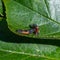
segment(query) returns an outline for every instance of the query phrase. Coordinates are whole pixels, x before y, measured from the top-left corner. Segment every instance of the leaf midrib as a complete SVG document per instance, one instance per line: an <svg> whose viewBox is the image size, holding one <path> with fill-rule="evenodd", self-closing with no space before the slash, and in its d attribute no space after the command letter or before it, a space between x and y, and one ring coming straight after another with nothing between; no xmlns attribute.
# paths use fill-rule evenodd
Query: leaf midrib
<svg viewBox="0 0 60 60"><path fill-rule="evenodd" d="M34 57L40 57L48 59L56 60L57 59L45 56L33 54L30 53L20 52L8 50L0 49L1 52L5 52L15 54L19 54L26 55Z"/></svg>
<svg viewBox="0 0 60 60"><path fill-rule="evenodd" d="M58 24L59 26L60 24L60 22L58 22L55 20L47 16L46 16L35 10L33 10L33 9L23 5L24 4L18 3L25 7L33 11L33 12L37 13L42 16L46 18L49 18L47 19ZM13 1L17 3L19 2Z"/></svg>

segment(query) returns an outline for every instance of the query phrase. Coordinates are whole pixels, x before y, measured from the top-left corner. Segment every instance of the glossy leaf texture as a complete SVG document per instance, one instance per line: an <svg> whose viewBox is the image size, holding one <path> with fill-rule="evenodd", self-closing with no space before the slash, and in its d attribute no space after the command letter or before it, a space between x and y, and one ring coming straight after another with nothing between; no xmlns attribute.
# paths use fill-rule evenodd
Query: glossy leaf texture
<svg viewBox="0 0 60 60"><path fill-rule="evenodd" d="M39 38L43 37L46 38L46 37L51 38L49 37L56 38L60 38L60 20L59 15L60 17L59 13L60 15L60 8L58 8L60 5L60 4L57 3L60 2L59 0L56 0L54 4L54 0L8 0L10 1L6 0L3 0L6 8L6 14L8 26L12 32L17 33L15 34L22 35L20 33L16 32L16 30L21 29L27 29L28 30L29 29L29 25L32 24L37 24L39 27L39 35L36 37L35 35L31 34L26 36L28 37Z"/></svg>
<svg viewBox="0 0 60 60"><path fill-rule="evenodd" d="M16 60L20 60L18 59L23 60L41 60L39 59L44 60L60 60L60 47L49 45L35 44L27 44L21 43L23 44L12 43L8 43L0 41L0 59L2 60L6 59L4 60L9 60L7 59L12 60L10 59Z"/></svg>
<svg viewBox="0 0 60 60"><path fill-rule="evenodd" d="M3 19L0 23L0 60L60 60L60 47L58 47L59 43L60 44L58 39L58 43L57 44L57 40L52 40L54 41L50 40L44 40L43 39L41 40L45 42L44 43L48 41L50 45L46 45L49 44L47 43L47 44L43 44L42 45L40 38L39 40L37 39L32 39L25 37L23 37L19 36L19 37L11 32L7 27L8 27L5 20ZM36 43L39 41L40 39L40 43ZM53 46L53 45L57 45L57 46ZM55 43L53 44L51 45L52 44L51 43ZM31 41L33 42L30 42ZM49 41L52 41L50 42Z"/></svg>
<svg viewBox="0 0 60 60"><path fill-rule="evenodd" d="M44 4L48 3L47 4L49 4L47 0L45 0L45 3L44 2L43 4L44 0L19 0L21 1L17 0L3 0L6 10L6 18L8 19L5 21L6 20L1 21L0 24L0 59L3 60L60 60L60 47L51 45L49 45L34 43L24 43L24 41L28 41L26 40L28 39L20 36L19 37L16 35L11 32L13 32L19 35L20 34L15 31L18 29L29 29L29 24L36 23L40 26L40 33L38 37L36 37L38 38L43 37L43 36L46 37L46 36L51 37L49 36L54 35L55 37L54 32L57 36L58 34L59 29L60 25L59 27L59 22L55 20L55 19L50 16L50 12L48 11L47 13L47 10L42 9L46 7L45 6ZM38 2L36 1L40 1L41 3L42 4L41 8L39 8L37 11L34 6L34 8L31 8L30 2L34 3L33 2L33 1L37 2L38 5L41 6L39 5L40 3ZM7 26L5 23L7 23L5 22L7 21L8 26L11 31L8 31ZM35 36L33 35L28 35L30 36L26 36L29 37L36 38ZM39 42L40 38L39 40L37 39L37 41L36 40L35 38L36 43L38 40ZM26 5L27 3L25 2L29 2L27 6ZM28 40L30 39L27 40L29 41L32 39ZM57 43L52 42L55 44ZM48 5L46 6L49 7ZM38 8L37 6L36 8ZM33 42L33 38L32 41ZM54 41L56 41L55 39ZM34 5L35 7L35 4ZM5 26L2 26L3 25ZM49 40L48 41L49 43Z"/></svg>
<svg viewBox="0 0 60 60"><path fill-rule="evenodd" d="M0 23L0 60L60 60L60 47L57 47L60 45L59 40L52 40L54 41L50 40L44 40L42 39L43 40L38 39L40 40L36 39L35 39L24 37L19 36L19 37L11 32L8 28L6 21L3 19ZM41 42L42 41L44 42ZM37 43L38 42L40 43ZM54 45L56 46L53 46Z"/></svg>

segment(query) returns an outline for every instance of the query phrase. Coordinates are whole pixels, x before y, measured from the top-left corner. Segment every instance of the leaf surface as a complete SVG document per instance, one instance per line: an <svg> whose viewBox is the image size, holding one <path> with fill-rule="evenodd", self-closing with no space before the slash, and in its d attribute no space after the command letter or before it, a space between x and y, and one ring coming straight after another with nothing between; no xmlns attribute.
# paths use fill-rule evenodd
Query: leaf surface
<svg viewBox="0 0 60 60"><path fill-rule="evenodd" d="M46 39L46 37L50 38L51 37L56 38L60 38L60 34L57 33L60 33L60 18L59 17L60 11L56 11L60 9L60 8L57 7L60 6L60 5L56 3L59 3L57 2L54 3L58 5L55 7L54 8L52 12L52 6L54 6L49 4L52 3L52 5L54 1L52 0L53 1L49 0L48 1L46 0L37 0L39 1L35 0L11 0L7 1L9 0L4 0L4 2L6 9L6 14L8 26L12 32L17 33L15 34L22 35L18 32L16 32L16 30L21 29L27 29L28 30L29 29L29 25L32 24L37 24L39 27L39 36L38 34L37 38L45 37ZM36 36L32 34L26 36L28 37L32 37L36 38ZM58 35L53 35L56 34ZM54 14L53 12L54 10ZM60 2L59 0L58 1ZM56 9L57 8L59 9Z"/></svg>
<svg viewBox="0 0 60 60"><path fill-rule="evenodd" d="M16 60L17 58L17 60L21 59L22 60L29 60L27 59L32 60L41 60L39 59L44 60L59 60L60 58L60 47L49 45L35 44L19 44L9 43L1 42L0 40L0 52L1 56L0 54L0 59L5 60L2 58L9 59L10 57L10 60L12 59Z"/></svg>
<svg viewBox="0 0 60 60"><path fill-rule="evenodd" d="M41 39L40 41L37 39L38 40L34 39L35 40L23 37L20 37L19 35L19 37L11 32L12 31L8 30L7 25L5 20L2 20L0 23L0 59L3 60L9 60L7 59L12 60L12 59L15 60L20 60L18 59L23 60L60 60L60 47L58 47L59 43L60 44L58 39L58 43L57 40L52 41L52 39L50 43L49 40L44 40L46 41L42 40L44 43L47 42L47 44L44 44L40 43L42 44L38 43L40 44L37 43L38 41L41 42ZM48 43L49 41L49 44L54 43L51 45L47 45ZM33 41L29 43L28 44L29 41ZM57 46L53 46L53 45L57 45ZM36 43L31 43L34 42Z"/></svg>
<svg viewBox="0 0 60 60"><path fill-rule="evenodd" d="M0 14L2 14L3 13L2 2L1 0L0 1Z"/></svg>
<svg viewBox="0 0 60 60"><path fill-rule="evenodd" d="M29 29L29 24L37 23L39 27L40 31L39 29L40 33L39 36L37 38L46 37L48 36L49 38L52 34L52 36L57 36L58 38L58 32L60 32L60 21L59 23L56 19L55 21L55 18L51 17L51 15L48 7L50 6L45 4L49 4L47 0L24 0L26 1L22 0L3 0L6 10L6 15L7 19L6 21L7 21L8 25L9 29L13 32L19 35L21 35L15 31L18 29ZM13 33L13 36L10 31L9 32L6 26L7 26L5 23L7 23L5 22L4 22L5 20L4 20L2 24L2 22L0 22L1 23L0 26L0 59L3 60L60 60L60 47L51 45L40 44L24 43L19 43L15 42L15 43L11 41L19 41L21 42L24 38L25 42L26 40L23 36L22 39L20 37L16 37ZM28 35L27 37L32 37L36 38L36 36L32 35ZM32 2L33 6L31 4ZM3 25L5 26L2 26Z"/></svg>

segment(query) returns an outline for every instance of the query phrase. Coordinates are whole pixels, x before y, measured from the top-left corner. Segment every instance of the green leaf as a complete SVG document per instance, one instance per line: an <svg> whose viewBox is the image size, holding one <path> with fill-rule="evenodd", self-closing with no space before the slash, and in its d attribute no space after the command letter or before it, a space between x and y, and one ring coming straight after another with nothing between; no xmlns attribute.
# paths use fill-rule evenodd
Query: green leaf
<svg viewBox="0 0 60 60"><path fill-rule="evenodd" d="M2 0L0 0L0 22L2 20L3 12Z"/></svg>
<svg viewBox="0 0 60 60"><path fill-rule="evenodd" d="M37 37L34 35L33 34L27 35L27 37L40 38L42 37L47 38L52 38L50 37L55 38L60 38L60 33L59 35L60 31L60 20L59 15L60 17L59 13L60 15L60 10L59 12L60 8L58 8L60 5L60 3L59 5L57 1L53 4L54 1L52 0L37 0L39 1L35 0L3 0L6 8L6 14L8 26L11 31L19 35L22 35L20 33L16 32L16 30L21 29L29 29L29 25L34 23L37 24L38 24L39 28L39 35ZM55 6L56 4L56 8Z"/></svg>
<svg viewBox="0 0 60 60"><path fill-rule="evenodd" d="M49 45L35 44L25 44L21 43L23 44L12 43L8 43L0 41L0 59L3 60L4 60L5 57L5 60L9 60L7 59L11 60L12 59L17 60L15 59L20 60L18 59L25 60L41 60L39 59L44 60L59 60L60 58L60 47Z"/></svg>
<svg viewBox="0 0 60 60"><path fill-rule="evenodd" d="M3 20L0 22L0 60L60 60L60 47L57 46L53 46L53 45L44 45L44 44L38 44L37 42L40 41L35 39L33 40L33 39L29 39L30 38L20 37L20 36L19 37L17 35L13 34L11 31L8 30L7 25L5 20ZM57 41L55 40L50 42L50 43L49 40L45 40L46 41L42 40L42 41L44 41L45 44L45 41L47 42L49 42L49 44L51 43L54 43L55 45L60 43L57 43ZM29 42L29 41L36 42L36 43L24 43L24 40L25 42ZM54 43L56 41L56 43ZM2 28L3 27L3 28ZM40 40L41 41L41 40ZM59 41L58 41L59 42Z"/></svg>
<svg viewBox="0 0 60 60"><path fill-rule="evenodd" d="M59 26L59 22L56 21L50 18L50 13L51 12L47 13L46 12L44 9L43 12L44 12L46 13L42 13L42 11L41 9L41 14L43 15L38 14L37 10L35 13L35 10L29 9L30 7L28 4L29 8L27 8L25 4L24 6L19 2L18 1L18 0L17 1L11 0L4 0L4 2L6 9L6 15L7 19L5 22L5 20L4 20L0 22L0 60L60 60L60 47L51 45L37 44L28 43L24 43L24 41L27 41L27 39L23 37L18 36L12 33L13 31L15 34L16 32L16 30L21 28L22 29L29 29L28 25L31 23L34 23L32 21L36 22L36 20L31 20L32 17L33 19L33 17L36 13L37 19L39 19L37 23L41 28L40 27L41 32L40 30L41 35L39 33L39 37L36 38L40 38L40 35L41 37L46 35L48 33L46 30L47 33L44 35L45 32L42 31L46 31L45 30L45 26L48 31L49 31L47 27L48 24L48 27L50 23L50 27L53 23L53 25L56 24ZM12 32L11 31L8 30L6 22L7 21L8 25L8 26ZM35 39L35 36L34 35L30 35L26 37L34 37ZM56 33L57 28L55 31ZM38 2L35 0L34 0L34 1ZM26 23L23 22L26 21ZM53 32L54 32L54 31L52 28ZM17 43L18 40L19 43ZM23 43L20 42L23 41ZM40 25L43 24L45 25ZM25 0L27 1L29 0ZM27 27L26 25L27 23ZM50 33L49 35L51 35ZM54 41L56 41L55 39ZM47 20L44 20L45 19Z"/></svg>
<svg viewBox="0 0 60 60"><path fill-rule="evenodd" d="M0 13L2 16L3 11L2 0L0 0Z"/></svg>

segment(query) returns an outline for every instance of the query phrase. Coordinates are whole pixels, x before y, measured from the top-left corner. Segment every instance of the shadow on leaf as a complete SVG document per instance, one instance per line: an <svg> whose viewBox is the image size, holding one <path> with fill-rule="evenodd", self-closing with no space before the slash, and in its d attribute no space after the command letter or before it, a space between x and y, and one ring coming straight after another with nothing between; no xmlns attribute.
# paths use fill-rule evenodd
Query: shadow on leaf
<svg viewBox="0 0 60 60"><path fill-rule="evenodd" d="M60 46L60 40L54 39L38 39L25 37L19 36L11 32L8 28L8 26L6 20L2 20L0 23L0 40L5 42L12 43L31 43L42 44L53 45Z"/></svg>
<svg viewBox="0 0 60 60"><path fill-rule="evenodd" d="M3 41L9 43L31 43L35 44L33 43L40 44L44 44L51 45L60 46L60 40L54 39L42 39L44 38L40 39L31 38L27 37L19 36L11 32L8 28L7 21L6 23L6 18L5 7L3 2L2 0L3 7L2 5L3 9L3 16L4 14L3 18L4 18L0 23L0 41Z"/></svg>

